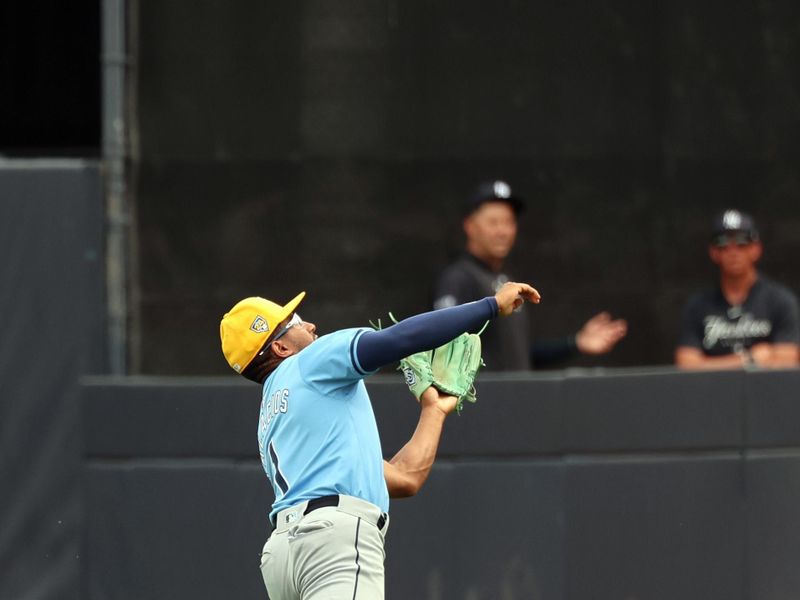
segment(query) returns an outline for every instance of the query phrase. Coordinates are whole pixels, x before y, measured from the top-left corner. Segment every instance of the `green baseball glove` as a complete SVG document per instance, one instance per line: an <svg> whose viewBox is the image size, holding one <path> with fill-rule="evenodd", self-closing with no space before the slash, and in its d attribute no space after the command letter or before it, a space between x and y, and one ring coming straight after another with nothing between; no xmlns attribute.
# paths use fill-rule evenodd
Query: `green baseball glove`
<svg viewBox="0 0 800 600"><path fill-rule="evenodd" d="M429 350L411 355L402 359L398 368L403 374L405 382L414 396L419 400L423 392L429 387L434 384L434 377L432 369L432 359L433 351Z"/></svg>
<svg viewBox="0 0 800 600"><path fill-rule="evenodd" d="M478 371L483 364L481 356L481 344L479 335L465 333L434 350L417 353L401 360L399 368L403 373L406 383L413 394L419 399L421 395L428 387L433 386L444 393L457 397L456 412L461 415L464 401L476 403L476 392L474 386L474 381Z"/></svg>

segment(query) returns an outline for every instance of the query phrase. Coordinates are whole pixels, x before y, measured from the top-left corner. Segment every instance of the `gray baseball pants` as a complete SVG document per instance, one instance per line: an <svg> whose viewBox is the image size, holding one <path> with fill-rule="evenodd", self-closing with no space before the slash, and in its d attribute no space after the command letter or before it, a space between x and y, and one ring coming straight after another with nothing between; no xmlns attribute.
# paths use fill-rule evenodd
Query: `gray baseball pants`
<svg viewBox="0 0 800 600"><path fill-rule="evenodd" d="M384 598L384 541L388 526L388 517L375 505L355 497L339 495L338 506L327 506L307 512L309 504L305 502L279 512L276 518L276 527L264 546L261 558L261 570L270 600L371 600Z"/></svg>

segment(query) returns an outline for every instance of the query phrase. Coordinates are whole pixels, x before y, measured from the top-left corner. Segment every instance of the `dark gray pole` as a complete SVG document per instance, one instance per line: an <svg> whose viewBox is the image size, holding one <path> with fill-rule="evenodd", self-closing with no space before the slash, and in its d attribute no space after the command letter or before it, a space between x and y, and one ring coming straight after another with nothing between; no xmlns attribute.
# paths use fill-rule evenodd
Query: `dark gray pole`
<svg viewBox="0 0 800 600"><path fill-rule="evenodd" d="M105 178L107 227L106 248L106 271L109 364L112 374L124 374L127 370L127 353L128 275L126 245L129 214L127 205L125 93L126 67L125 0L102 0L102 81L103 167Z"/></svg>

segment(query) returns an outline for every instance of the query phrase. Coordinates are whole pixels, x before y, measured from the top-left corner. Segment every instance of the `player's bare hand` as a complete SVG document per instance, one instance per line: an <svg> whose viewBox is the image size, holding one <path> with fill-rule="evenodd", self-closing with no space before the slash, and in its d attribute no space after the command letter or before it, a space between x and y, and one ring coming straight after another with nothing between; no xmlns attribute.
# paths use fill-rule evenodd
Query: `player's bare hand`
<svg viewBox="0 0 800 600"><path fill-rule="evenodd" d="M581 353L589 355L596 355L608 353L627 334L627 322L622 319L612 319L608 312L601 312L587 321L576 335L576 345Z"/></svg>
<svg viewBox="0 0 800 600"><path fill-rule="evenodd" d="M444 394L434 387L432 385L422 393L420 399L420 404L423 409L438 409L446 416L455 410L457 403L457 397Z"/></svg>
<svg viewBox="0 0 800 600"><path fill-rule="evenodd" d="M523 304L525 300L537 304L541 301L541 296L536 289L525 283L506 282L495 295L499 310L499 313L503 316L508 316L516 309Z"/></svg>

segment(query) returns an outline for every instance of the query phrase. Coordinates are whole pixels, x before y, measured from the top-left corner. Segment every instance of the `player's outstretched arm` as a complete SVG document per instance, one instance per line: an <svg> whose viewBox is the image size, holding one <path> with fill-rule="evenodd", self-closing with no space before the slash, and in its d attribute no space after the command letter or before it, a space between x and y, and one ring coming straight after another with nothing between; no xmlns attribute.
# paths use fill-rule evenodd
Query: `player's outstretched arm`
<svg viewBox="0 0 800 600"><path fill-rule="evenodd" d="M457 400L454 396L444 395L434 388L430 386L420 397L421 412L417 426L411 438L395 456L388 461L384 461L384 475L390 497L401 498L415 495L424 484L434 463L445 419L455 409Z"/></svg>
<svg viewBox="0 0 800 600"><path fill-rule="evenodd" d="M453 339L462 333L478 329L487 321L500 315L505 316L509 315L526 300L537 304L541 298L537 290L527 284L509 282L503 285L495 296L490 296L477 301L420 314L406 319L390 327L377 331L368 331L359 337L355 350L358 361L363 371L370 372L418 352L438 347Z"/></svg>

